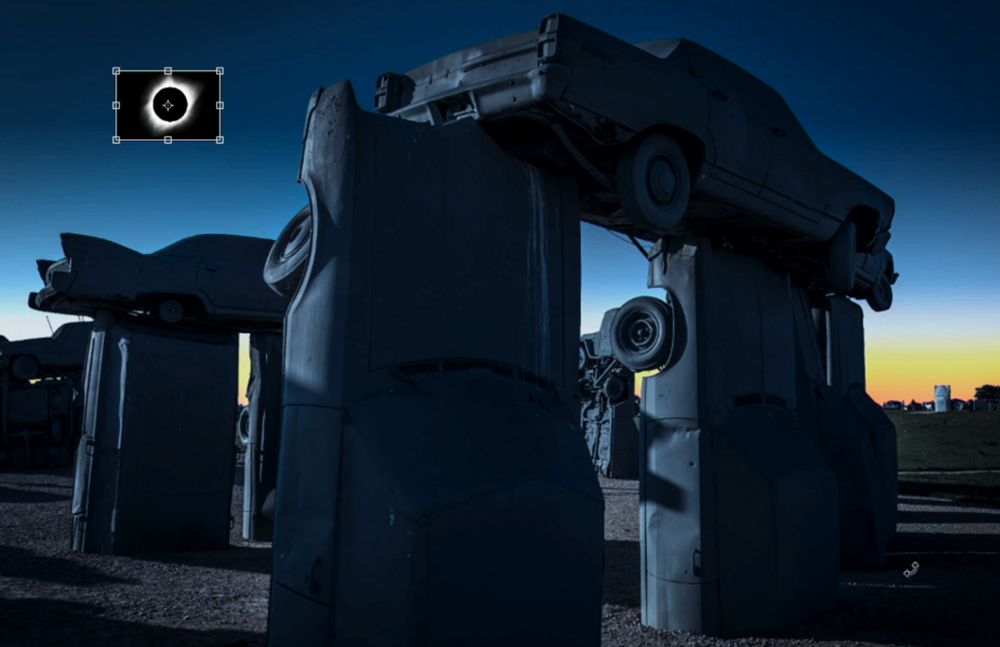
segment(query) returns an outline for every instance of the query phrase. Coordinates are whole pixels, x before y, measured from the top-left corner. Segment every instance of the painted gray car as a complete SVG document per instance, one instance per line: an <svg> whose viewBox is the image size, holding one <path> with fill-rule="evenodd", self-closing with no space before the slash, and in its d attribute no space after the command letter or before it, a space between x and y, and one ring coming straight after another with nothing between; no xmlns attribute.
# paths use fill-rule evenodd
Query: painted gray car
<svg viewBox="0 0 1000 647"><path fill-rule="evenodd" d="M868 300L876 311L891 306L891 286L896 279L891 256L886 250L895 202L884 192L819 151L781 96L772 88L728 60L682 37L633 45L558 13L544 18L540 27L455 52L403 74L387 73L379 77L374 107L381 113L434 124L465 118L478 119L504 150L554 174L571 170L577 177L584 221L650 241L686 230L707 235L718 243L772 258L781 268L830 287L833 291Z"/></svg>
<svg viewBox="0 0 1000 647"><path fill-rule="evenodd" d="M82 370L84 364L92 327L91 322L73 322L62 325L49 337L12 341L0 336L0 371L10 369L15 378L22 380L27 380Z"/></svg>
<svg viewBox="0 0 1000 647"><path fill-rule="evenodd" d="M249 332L279 328L289 300L271 290L261 275L274 240L232 235L207 234L189 237L150 254L144 254L105 239L77 234L63 233L61 237L65 258L58 261L38 260L38 269L46 287L30 295L28 305L35 310L92 316L101 308L152 316L172 324L184 321L204 321Z"/></svg>

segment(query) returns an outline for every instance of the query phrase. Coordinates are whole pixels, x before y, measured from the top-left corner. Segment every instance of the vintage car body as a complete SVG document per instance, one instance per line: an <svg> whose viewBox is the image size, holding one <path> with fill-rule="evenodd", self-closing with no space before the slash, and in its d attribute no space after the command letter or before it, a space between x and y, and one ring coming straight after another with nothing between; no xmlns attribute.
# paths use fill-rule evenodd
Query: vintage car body
<svg viewBox="0 0 1000 647"><path fill-rule="evenodd" d="M32 382L8 379L0 388L0 469L31 467L65 467L70 465L81 429L82 403L76 395L82 387L79 374L42 379Z"/></svg>
<svg viewBox="0 0 1000 647"><path fill-rule="evenodd" d="M605 312L600 331L580 336L580 424L596 469L603 477L638 479L639 459L638 453L639 437L635 418L639 413L635 393L636 375L615 358L610 339L610 325L619 309L615 308Z"/></svg>
<svg viewBox="0 0 1000 647"><path fill-rule="evenodd" d="M0 371L11 369L15 377L23 380L62 375L68 372L82 371L90 338L92 326L91 322L72 322L61 326L49 337L12 341L0 336Z"/></svg>
<svg viewBox="0 0 1000 647"><path fill-rule="evenodd" d="M545 17L539 30L526 31L455 52L403 74L385 73L379 78L374 107L383 114L436 124L462 118L477 118L506 151L549 171L574 169L581 187L581 215L585 221L649 241L690 230L729 245L772 257L791 270L820 283L839 283L829 277L829 244L845 221L852 223L857 265L892 265L884 253L894 213L893 198L819 151L778 92L725 58L687 39L667 39L633 45L562 14ZM654 226L626 210L617 165L630 143L655 132L670 136L681 148L690 177L690 198L683 220L675 226ZM873 283L861 272L859 288L842 291L856 297ZM888 274L883 282L890 286L895 277Z"/></svg>
<svg viewBox="0 0 1000 647"><path fill-rule="evenodd" d="M65 323L49 337L12 341L0 336L0 468L69 466L80 428L82 404L77 394L82 388L82 374L92 326L91 322Z"/></svg>
<svg viewBox="0 0 1000 647"><path fill-rule="evenodd" d="M170 323L181 321L210 321L213 325L228 326L247 332L279 328L289 300L270 289L261 276L273 240L240 236L208 234L189 237L150 254L144 254L107 240L90 236L65 233L60 236L66 257L58 261L38 260L38 270L46 285L43 289L30 295L28 306L37 310L92 316L101 309L140 313L156 316Z"/></svg>

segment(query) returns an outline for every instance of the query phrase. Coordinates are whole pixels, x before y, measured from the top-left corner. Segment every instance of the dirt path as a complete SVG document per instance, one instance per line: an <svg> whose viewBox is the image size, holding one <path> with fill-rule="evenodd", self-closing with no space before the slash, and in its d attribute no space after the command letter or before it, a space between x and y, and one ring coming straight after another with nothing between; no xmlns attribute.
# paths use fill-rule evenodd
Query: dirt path
<svg viewBox="0 0 1000 647"><path fill-rule="evenodd" d="M132 558L73 553L69 549L69 509L72 492L72 476L65 472L0 473L0 647L26 647L39 645L152 647L161 645L247 647L265 645L270 558L270 544L243 541L236 526L229 550L155 553ZM899 533L885 568L875 572L844 572L837 608L818 620L775 637L723 640L649 629L639 624L638 482L601 479L607 499L605 596L603 646L833 646L994 647L1000 643L1000 509L908 496L900 497ZM235 488L233 511L239 521L243 490ZM918 561L918 572L908 579L902 572Z"/></svg>

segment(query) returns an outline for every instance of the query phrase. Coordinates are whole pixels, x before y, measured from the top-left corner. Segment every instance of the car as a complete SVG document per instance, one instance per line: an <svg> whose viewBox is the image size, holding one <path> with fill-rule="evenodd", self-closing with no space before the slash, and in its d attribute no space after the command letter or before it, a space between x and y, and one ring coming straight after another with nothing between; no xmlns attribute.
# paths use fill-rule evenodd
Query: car
<svg viewBox="0 0 1000 647"><path fill-rule="evenodd" d="M53 377L83 370L92 327L91 322L72 322L64 324L55 330L51 337L36 338L11 342L0 335L0 372L9 370L14 377L21 381L47 377Z"/></svg>
<svg viewBox="0 0 1000 647"><path fill-rule="evenodd" d="M904 410L904 403L900 401L891 400L886 402L883 406L883 410Z"/></svg>
<svg viewBox="0 0 1000 647"><path fill-rule="evenodd" d="M99 310L106 309L158 319L168 324L204 322L248 332L280 329L289 299L273 291L264 281L262 273L274 240L232 235L206 234L189 237L150 254L144 254L102 238L63 232L60 239L66 257L58 261L38 260L38 270L46 286L29 296L28 305L35 310L92 316Z"/></svg>
<svg viewBox="0 0 1000 647"><path fill-rule="evenodd" d="M647 241L689 232L707 236L720 245L753 253L817 286L866 300L876 312L890 308L896 275L887 247L895 206L892 197L819 151L782 97L773 88L711 50L682 37L631 44L563 14L546 16L538 28L457 51L403 74L388 72L378 78L374 108L382 114L436 125L465 118L477 119L505 151L547 171L577 175L582 220Z"/></svg>
<svg viewBox="0 0 1000 647"><path fill-rule="evenodd" d="M237 406L236 429L235 444L239 452L245 452L250 442L250 411L249 406L239 403Z"/></svg>
<svg viewBox="0 0 1000 647"><path fill-rule="evenodd" d="M73 456L82 427L81 372L75 374L41 378L33 381L21 380L8 381L6 388L0 390L0 469L27 467L65 467L71 465Z"/></svg>
<svg viewBox="0 0 1000 647"><path fill-rule="evenodd" d="M636 478L638 474L638 429L633 420L639 411L637 397L634 393L635 375L615 357L610 339L610 326L620 308L615 308L605 312L600 331L580 336L580 422L589 452L599 473L603 476L614 478Z"/></svg>
<svg viewBox="0 0 1000 647"><path fill-rule="evenodd" d="M0 335L0 409L0 468L70 466L82 423L82 377L92 326L91 322L73 322L62 325L49 337L12 341Z"/></svg>

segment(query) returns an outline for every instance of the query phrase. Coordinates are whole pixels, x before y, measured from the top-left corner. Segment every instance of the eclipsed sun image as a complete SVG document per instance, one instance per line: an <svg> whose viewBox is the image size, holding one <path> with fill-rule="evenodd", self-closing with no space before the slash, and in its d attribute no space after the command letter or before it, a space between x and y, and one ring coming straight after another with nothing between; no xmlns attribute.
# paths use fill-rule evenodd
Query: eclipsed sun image
<svg viewBox="0 0 1000 647"><path fill-rule="evenodd" d="M221 136L221 75L214 71L173 71L169 74L162 71L138 71L120 70L116 76L116 135L123 141L164 140L167 136L173 141L205 140L214 141Z"/></svg>
<svg viewBox="0 0 1000 647"><path fill-rule="evenodd" d="M176 87L165 87L156 93L151 103L151 106L156 117L164 122L173 123L185 117L188 111L188 101L186 96L183 91Z"/></svg>

